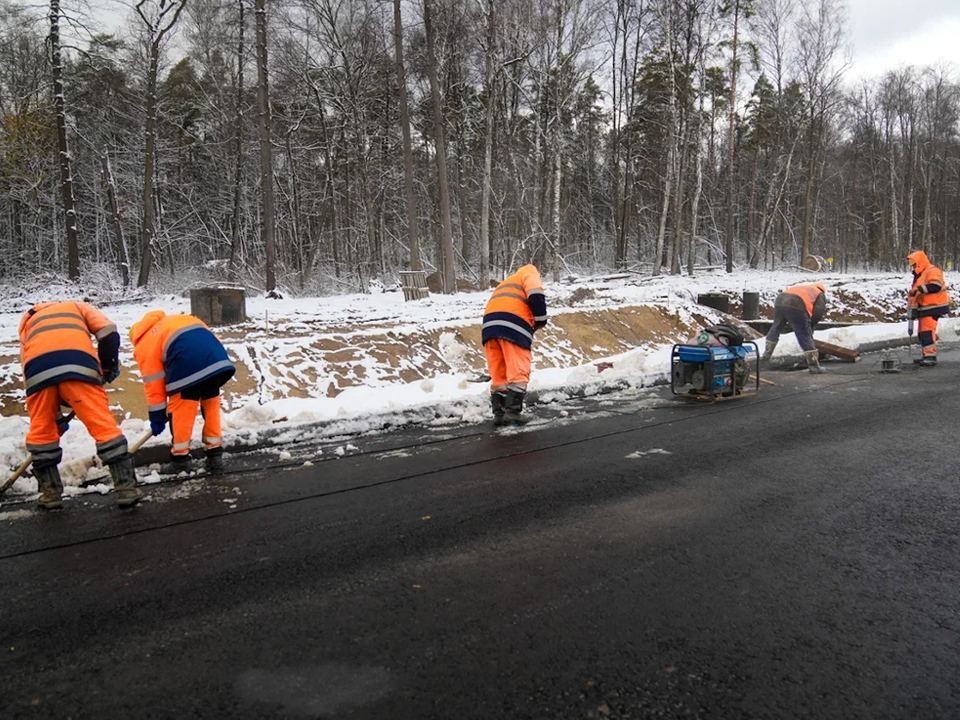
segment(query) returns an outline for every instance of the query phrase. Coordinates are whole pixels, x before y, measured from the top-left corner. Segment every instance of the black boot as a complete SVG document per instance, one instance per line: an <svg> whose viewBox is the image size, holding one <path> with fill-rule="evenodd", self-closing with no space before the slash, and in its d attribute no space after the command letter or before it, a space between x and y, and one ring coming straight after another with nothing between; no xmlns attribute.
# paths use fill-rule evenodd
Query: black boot
<svg viewBox="0 0 960 720"><path fill-rule="evenodd" d="M137 484L133 458L128 452L109 465L109 469L112 477L116 499L117 507L130 507L138 503L142 497Z"/></svg>
<svg viewBox="0 0 960 720"><path fill-rule="evenodd" d="M38 467L34 466L33 471L38 483L38 488L40 495L37 502L39 508L46 510L62 508L62 493L63 487L57 464Z"/></svg>
<svg viewBox="0 0 960 720"><path fill-rule="evenodd" d="M936 355L927 355L920 359L917 364L923 367L933 367L937 365L937 359Z"/></svg>
<svg viewBox="0 0 960 720"><path fill-rule="evenodd" d="M216 447L206 449L205 466L207 472L212 475L220 475L224 473L225 467L222 447Z"/></svg>
<svg viewBox="0 0 960 720"><path fill-rule="evenodd" d="M504 407L505 411L504 416L504 424L521 425L525 425L530 419L526 416L522 415L524 398L526 393L522 391L512 390L507 390Z"/></svg>
<svg viewBox="0 0 960 720"><path fill-rule="evenodd" d="M493 421L494 427L499 427L505 424L504 416L505 414L505 410L506 394L500 390L491 394L491 406L494 420Z"/></svg>
<svg viewBox="0 0 960 720"><path fill-rule="evenodd" d="M169 462L165 463L160 469L160 474L165 475L177 475L191 471L191 458L188 453L187 455L171 455Z"/></svg>

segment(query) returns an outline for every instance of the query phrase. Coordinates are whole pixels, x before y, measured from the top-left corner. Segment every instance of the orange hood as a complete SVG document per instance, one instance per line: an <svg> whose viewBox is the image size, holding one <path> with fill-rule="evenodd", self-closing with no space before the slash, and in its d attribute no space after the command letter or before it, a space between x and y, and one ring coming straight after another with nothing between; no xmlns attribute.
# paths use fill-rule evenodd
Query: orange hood
<svg viewBox="0 0 960 720"><path fill-rule="evenodd" d="M924 251L919 250L910 253L907 257L907 259L912 268L915 273L920 274L931 265L929 258Z"/></svg>
<svg viewBox="0 0 960 720"><path fill-rule="evenodd" d="M166 316L165 310L155 309L147 312L141 319L132 326L129 332L129 336L131 343L135 346L145 334L161 320Z"/></svg>

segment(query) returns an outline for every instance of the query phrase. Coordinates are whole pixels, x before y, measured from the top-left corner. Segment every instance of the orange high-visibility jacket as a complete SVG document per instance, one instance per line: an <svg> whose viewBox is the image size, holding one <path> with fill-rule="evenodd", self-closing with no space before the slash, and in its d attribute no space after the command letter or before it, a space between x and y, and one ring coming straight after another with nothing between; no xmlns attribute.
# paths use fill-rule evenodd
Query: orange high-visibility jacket
<svg viewBox="0 0 960 720"><path fill-rule="evenodd" d="M531 348L534 332L545 325L547 321L546 301L539 272L534 265L528 264L521 267L513 274L499 284L485 307L482 330L482 344L496 338L505 339L527 349Z"/></svg>
<svg viewBox="0 0 960 720"><path fill-rule="evenodd" d="M913 269L913 281L911 292L918 310L917 316L922 317L926 316L935 317L946 315L949 309L949 295L947 291L947 285L942 270L931 263L925 252L921 251L916 251L909 254L907 258Z"/></svg>
<svg viewBox="0 0 960 720"><path fill-rule="evenodd" d="M814 325L824 318L826 311L826 299L825 295L826 289L822 283L804 283L789 287L776 298L775 307L793 307L805 310Z"/></svg>
<svg viewBox="0 0 960 720"><path fill-rule="evenodd" d="M38 303L24 315L19 326L21 359L28 396L46 387L68 380L76 380L97 384L102 384L101 362L91 340L91 335L95 336L102 350L111 345L114 356L120 343L116 325L97 309L84 301Z"/></svg>
<svg viewBox="0 0 960 720"><path fill-rule="evenodd" d="M168 396L208 381L216 377L221 385L233 376L235 368L221 343L200 319L190 315L167 315L161 309L147 312L130 330L130 337L143 381L149 412L166 409Z"/></svg>

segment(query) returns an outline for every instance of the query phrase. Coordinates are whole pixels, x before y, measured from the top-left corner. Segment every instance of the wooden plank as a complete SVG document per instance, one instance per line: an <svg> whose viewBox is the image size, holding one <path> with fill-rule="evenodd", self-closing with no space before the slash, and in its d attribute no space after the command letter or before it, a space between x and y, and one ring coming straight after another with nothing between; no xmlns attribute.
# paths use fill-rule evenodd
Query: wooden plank
<svg viewBox="0 0 960 720"><path fill-rule="evenodd" d="M857 350L853 350L837 345L818 340L814 340L814 344L817 350L823 353L834 356L849 362L854 362L858 359L860 354Z"/></svg>

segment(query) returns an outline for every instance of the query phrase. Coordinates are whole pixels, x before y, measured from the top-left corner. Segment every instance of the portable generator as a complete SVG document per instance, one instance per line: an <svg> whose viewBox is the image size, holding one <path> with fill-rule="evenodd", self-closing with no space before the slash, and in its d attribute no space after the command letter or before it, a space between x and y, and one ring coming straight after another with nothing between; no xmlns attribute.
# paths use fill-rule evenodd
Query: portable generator
<svg viewBox="0 0 960 720"><path fill-rule="evenodd" d="M691 343L674 345L671 354L671 390L674 395L713 400L739 396L746 392L758 392L760 383L759 370L759 350L756 342L744 340L737 330L728 326L712 326L704 329Z"/></svg>

